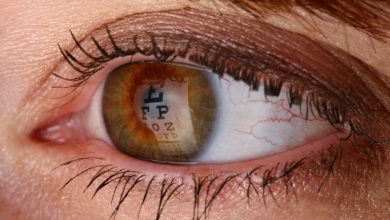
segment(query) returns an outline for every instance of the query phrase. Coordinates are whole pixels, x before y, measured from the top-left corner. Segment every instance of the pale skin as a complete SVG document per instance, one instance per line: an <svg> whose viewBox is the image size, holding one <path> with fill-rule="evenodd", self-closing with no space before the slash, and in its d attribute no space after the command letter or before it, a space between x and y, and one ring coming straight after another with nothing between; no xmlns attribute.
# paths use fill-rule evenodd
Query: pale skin
<svg viewBox="0 0 390 220"><path fill-rule="evenodd" d="M49 1L14 1L2 0L0 6L0 100L0 219L108 219L113 209L110 203L111 195L108 191L101 194L94 200L90 199L91 194L81 192L90 177L83 177L65 190L60 190L62 185L76 173L68 167L54 173L52 169L61 163L70 159L81 156L76 154L95 151L92 144L75 144L64 147L58 146L49 146L45 143L31 140L31 132L49 117L45 113L58 104L59 100L51 100L45 103L27 98L47 77L62 57L56 44L69 46L74 44L69 35L70 28L79 36L87 34L97 26L127 15L144 12L178 9L188 6L213 13L226 13L249 18L244 12L237 12L227 8L218 8L207 0L202 6L182 0L146 1L137 0L129 1ZM389 205L389 151L384 150L383 160L373 169L363 162L361 167L350 167L345 170L335 170L335 174L319 194L310 189L297 189L298 200L282 201L280 207L271 203L266 208L262 205L248 206L246 202L232 200L221 206L217 205L210 213L210 219L373 219L388 219L390 214ZM333 22L310 17L307 13L302 13L303 18L313 21L311 26L303 23L290 15L266 17L265 21L278 27L304 35L342 49L373 67L386 76L390 77L390 44L389 40L379 41L354 28ZM191 210L189 202L180 199L172 200L161 219L190 219L192 215L187 210ZM131 219L137 216L140 205L138 201L125 203L116 219ZM143 209L140 219L152 219L156 217L154 201ZM122 161L127 159L125 155L118 156L108 151L110 163L116 163L116 157ZM136 197L142 198L143 191L135 191ZM158 190L152 190L151 198L157 197ZM209 168L200 172L210 172ZM347 167L351 164L345 163L343 167Z"/></svg>

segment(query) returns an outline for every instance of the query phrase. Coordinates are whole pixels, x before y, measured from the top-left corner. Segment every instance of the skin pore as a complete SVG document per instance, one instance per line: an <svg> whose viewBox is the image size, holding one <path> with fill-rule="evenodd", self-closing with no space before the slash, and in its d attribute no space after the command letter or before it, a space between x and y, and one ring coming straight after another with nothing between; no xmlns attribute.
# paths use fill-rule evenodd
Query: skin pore
<svg viewBox="0 0 390 220"><path fill-rule="evenodd" d="M90 191L83 193L85 186L91 179L91 175L82 176L63 190L61 186L79 171L94 165L99 165L99 161L89 160L53 171L53 168L66 161L87 156L106 157L104 163L126 168L132 167L136 163L127 156L104 146L100 143L88 142L63 145L53 144L32 140L31 133L41 125L56 118L69 111L72 106L58 107L63 101L52 96L53 90L47 82L54 68L65 61L56 44L68 49L75 47L69 33L70 28L79 40L104 24L110 23L126 16L139 13L164 11L189 7L215 15L224 13L244 19L253 19L250 14L212 1L183 1L179 0L161 1L140 1L92 1L79 2L51 1L35 1L31 3L23 1L4 1L0 9L0 38L3 42L0 46L0 103L0 219L108 219L115 207L110 202L112 190L103 191L93 199ZM293 194L284 197L284 188L278 187L278 182L273 187L277 203L269 195L265 205L261 198L250 203L236 198L237 194L225 191L222 195L221 204L215 204L209 215L209 219L333 219L387 219L389 215L389 144L384 144L372 152L377 156L375 160L368 159L350 147L344 147L342 152L343 158L334 166L328 166L333 170L327 179L323 177L330 173L320 169L318 175L313 175L315 168L301 171L294 178L296 182L296 200ZM390 53L389 39L382 35L376 38L347 24L331 19L321 19L300 8L293 8L300 16L289 13L271 14L264 17L261 21L329 45L342 50L373 67L385 84L389 85L390 67L388 60ZM169 202L161 217L163 219L192 219L192 198L184 190ZM137 217L144 192L141 188L134 191L133 200L124 203L115 219L128 219ZM159 196L159 188L153 188L150 193L148 201L142 209L140 219L155 219ZM388 106L388 91L386 87L379 90L372 88L377 98L383 93L383 106ZM137 162L140 169L148 169L151 174L159 169L166 172L160 165L141 164ZM213 173L213 168L205 167L201 170L191 170L201 173ZM318 193L317 191L324 179L326 180ZM91 80L98 81L100 75ZM255 166L248 166L248 171ZM312 160L314 164L320 160ZM60 110L50 111L54 108Z"/></svg>

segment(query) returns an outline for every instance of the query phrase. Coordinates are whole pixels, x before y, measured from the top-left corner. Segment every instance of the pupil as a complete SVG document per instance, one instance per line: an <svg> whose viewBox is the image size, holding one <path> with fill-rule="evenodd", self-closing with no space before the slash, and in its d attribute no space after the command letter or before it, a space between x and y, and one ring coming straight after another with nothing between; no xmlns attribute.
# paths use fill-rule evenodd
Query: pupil
<svg viewBox="0 0 390 220"><path fill-rule="evenodd" d="M207 77L207 73L199 70L171 64L153 63L141 63L139 64L126 64L116 69L108 76L103 95L103 116L108 133L115 146L125 153L136 158L161 162L193 162L197 155L201 152L209 137L214 123L216 104L213 89Z"/></svg>

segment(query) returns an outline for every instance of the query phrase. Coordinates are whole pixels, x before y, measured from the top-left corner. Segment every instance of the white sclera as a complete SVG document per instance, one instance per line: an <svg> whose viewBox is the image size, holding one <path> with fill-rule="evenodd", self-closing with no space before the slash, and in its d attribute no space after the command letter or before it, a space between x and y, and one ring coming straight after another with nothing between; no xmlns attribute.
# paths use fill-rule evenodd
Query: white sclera
<svg viewBox="0 0 390 220"><path fill-rule="evenodd" d="M306 120L302 111L306 111L305 101L303 101L301 106L297 105L289 106L286 86L282 87L282 91L278 97L265 97L263 87L256 91L251 89L245 82L236 80L225 74L221 79L215 74L211 74L210 79L214 88L218 105L217 115L212 134L210 134L207 144L204 149L195 161L207 163L221 163L246 160L263 157L272 154L280 152L312 142L336 132L336 131L327 121L310 117Z"/></svg>

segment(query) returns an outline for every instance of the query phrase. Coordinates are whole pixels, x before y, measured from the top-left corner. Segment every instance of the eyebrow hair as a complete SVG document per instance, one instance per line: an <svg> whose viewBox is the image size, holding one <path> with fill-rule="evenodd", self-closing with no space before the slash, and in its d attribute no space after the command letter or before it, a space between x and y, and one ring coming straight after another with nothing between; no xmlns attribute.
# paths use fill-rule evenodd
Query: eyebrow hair
<svg viewBox="0 0 390 220"><path fill-rule="evenodd" d="M299 20L304 20L294 8L297 7L302 9L314 16L324 20L334 20L353 27L361 31L378 40L383 40L390 39L390 1L378 0L293 0L280 0L276 1L270 0L211 0L217 5L223 5L238 10L245 11L255 18L260 19L270 15L287 13L302 18ZM189 0L192 1L199 1L197 0Z"/></svg>

